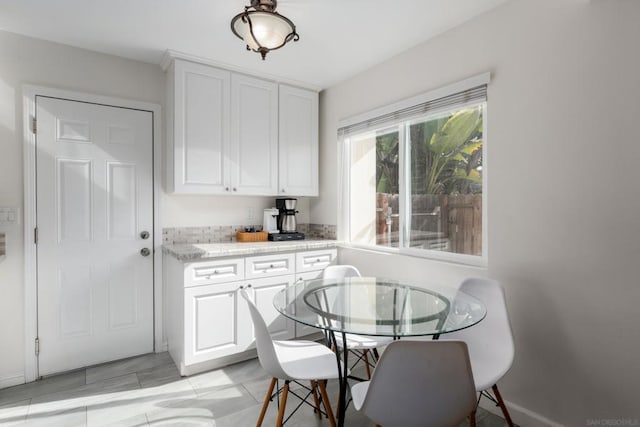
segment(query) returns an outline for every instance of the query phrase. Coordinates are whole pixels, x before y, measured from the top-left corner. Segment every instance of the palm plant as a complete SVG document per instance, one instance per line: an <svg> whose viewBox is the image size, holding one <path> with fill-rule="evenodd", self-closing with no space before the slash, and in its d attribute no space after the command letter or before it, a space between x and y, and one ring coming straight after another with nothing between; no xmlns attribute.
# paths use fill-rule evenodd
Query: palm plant
<svg viewBox="0 0 640 427"><path fill-rule="evenodd" d="M399 156L399 136L397 131L376 136L376 191L379 193L387 193L396 194L399 190L399 174L398 170Z"/></svg>
<svg viewBox="0 0 640 427"><path fill-rule="evenodd" d="M478 107L458 111L448 116L419 123L410 126L412 171L412 193L434 194L473 193L481 191L482 177L481 173L482 159L482 109Z"/></svg>

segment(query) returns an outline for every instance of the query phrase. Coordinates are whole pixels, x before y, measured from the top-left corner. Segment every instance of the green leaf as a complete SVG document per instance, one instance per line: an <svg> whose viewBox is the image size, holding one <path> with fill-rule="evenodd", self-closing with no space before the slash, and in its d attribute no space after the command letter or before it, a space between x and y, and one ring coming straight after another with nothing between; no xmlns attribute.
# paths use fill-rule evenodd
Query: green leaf
<svg viewBox="0 0 640 427"><path fill-rule="evenodd" d="M468 141L472 134L478 127L478 122L480 118L480 110L477 108L457 112L448 119L442 128L441 131L433 135L430 146L432 151L444 155L453 153L459 149Z"/></svg>

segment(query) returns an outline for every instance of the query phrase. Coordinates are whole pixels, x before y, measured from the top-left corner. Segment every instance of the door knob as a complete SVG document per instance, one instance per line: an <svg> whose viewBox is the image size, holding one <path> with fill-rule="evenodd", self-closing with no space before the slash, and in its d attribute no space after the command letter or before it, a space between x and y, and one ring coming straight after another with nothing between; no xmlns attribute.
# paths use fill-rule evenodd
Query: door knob
<svg viewBox="0 0 640 427"><path fill-rule="evenodd" d="M151 252L150 252L149 248L144 248L140 250L140 254L145 257L150 255Z"/></svg>
<svg viewBox="0 0 640 427"><path fill-rule="evenodd" d="M145 240L149 238L150 234L148 231L143 231L140 233L140 237Z"/></svg>

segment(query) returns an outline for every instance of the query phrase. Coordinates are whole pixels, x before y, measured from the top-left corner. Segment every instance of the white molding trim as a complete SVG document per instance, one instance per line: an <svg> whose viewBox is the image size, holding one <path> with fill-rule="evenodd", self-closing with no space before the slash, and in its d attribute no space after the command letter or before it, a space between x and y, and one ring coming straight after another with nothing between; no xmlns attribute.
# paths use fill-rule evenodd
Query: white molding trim
<svg viewBox="0 0 640 427"><path fill-rule="evenodd" d="M36 190L35 173L36 167L35 136L32 132L32 117L35 117L35 97L39 95L148 111L152 113L153 121L153 172L154 187L153 191L154 257L154 351L159 352L166 350L163 327L162 244L162 233L160 213L162 174L162 110L160 105L151 103L32 85L23 85L23 132L24 146L23 150L24 170L24 264L25 283L24 300L25 344L25 369L22 382L30 382L38 379L37 358L34 351L35 339L37 335L37 311L36 250L33 231L37 224L36 211Z"/></svg>
<svg viewBox="0 0 640 427"><path fill-rule="evenodd" d="M318 92L323 89L319 87L308 83L293 79L285 78L276 75L265 73L256 74L255 70L240 67L226 63L174 50L166 50L160 63L162 69L165 73L175 59L179 59L220 68L230 71L244 74L259 78L289 85Z"/></svg>
<svg viewBox="0 0 640 427"><path fill-rule="evenodd" d="M20 372L19 373L15 373L11 375L0 377L0 389L6 388L18 385L25 384L25 378L24 373Z"/></svg>
<svg viewBox="0 0 640 427"><path fill-rule="evenodd" d="M564 425L551 420L538 413L508 401L505 401L505 404L508 408L510 414L515 424L522 426L535 427L564 427ZM480 402L479 406L491 413L499 416L503 419L503 415L501 409L484 397Z"/></svg>

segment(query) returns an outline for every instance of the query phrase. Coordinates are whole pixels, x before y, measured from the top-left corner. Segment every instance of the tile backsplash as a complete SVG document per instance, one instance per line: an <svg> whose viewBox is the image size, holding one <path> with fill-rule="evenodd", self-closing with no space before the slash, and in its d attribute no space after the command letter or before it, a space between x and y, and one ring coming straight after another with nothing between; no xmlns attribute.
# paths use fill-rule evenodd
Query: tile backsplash
<svg viewBox="0 0 640 427"><path fill-rule="evenodd" d="M260 229L261 225L252 225L214 226L192 227L185 227L163 228L163 244L183 244L206 243L215 243L236 242L236 231L242 231L247 227L253 227ZM336 225L314 224L298 224L298 231L304 233L306 238L311 239L327 239L332 240L336 239Z"/></svg>

